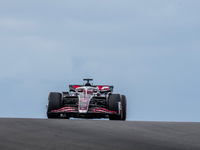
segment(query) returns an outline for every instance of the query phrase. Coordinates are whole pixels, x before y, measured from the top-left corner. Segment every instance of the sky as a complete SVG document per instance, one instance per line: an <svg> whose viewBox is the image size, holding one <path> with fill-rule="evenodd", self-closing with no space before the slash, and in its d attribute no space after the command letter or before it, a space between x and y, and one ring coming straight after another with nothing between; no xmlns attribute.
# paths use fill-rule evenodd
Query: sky
<svg viewBox="0 0 200 150"><path fill-rule="evenodd" d="M37 0L0 0L0 94L0 117L23 118L46 118L46 105L49 92L68 91L69 84L83 84L83 78L93 78L93 84L101 84L114 85L114 93L124 94L127 98L127 120L134 121L169 121L200 122L200 116L200 18L200 0L194 0L91 0L45 0L41 1Z"/></svg>

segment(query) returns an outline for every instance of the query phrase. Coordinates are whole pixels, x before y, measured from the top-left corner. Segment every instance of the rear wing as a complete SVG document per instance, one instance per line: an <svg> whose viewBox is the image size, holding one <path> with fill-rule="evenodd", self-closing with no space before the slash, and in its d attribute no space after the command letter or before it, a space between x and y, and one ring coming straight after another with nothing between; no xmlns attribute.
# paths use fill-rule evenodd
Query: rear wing
<svg viewBox="0 0 200 150"><path fill-rule="evenodd" d="M108 92L113 92L114 86L104 85L93 85L89 87L93 87L98 88L101 93ZM69 91L71 92L75 92L75 89L81 87L86 86L84 85L69 85Z"/></svg>

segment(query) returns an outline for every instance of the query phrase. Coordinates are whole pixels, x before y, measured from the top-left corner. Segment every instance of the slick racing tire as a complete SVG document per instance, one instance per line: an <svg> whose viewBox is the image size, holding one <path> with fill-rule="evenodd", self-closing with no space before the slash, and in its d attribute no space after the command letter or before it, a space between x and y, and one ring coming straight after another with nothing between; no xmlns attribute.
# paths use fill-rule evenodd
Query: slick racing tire
<svg viewBox="0 0 200 150"><path fill-rule="evenodd" d="M118 113L118 108L119 110L118 106L118 102L120 102L121 98L120 94L111 94L109 97L109 110L114 111ZM109 115L109 119L112 120L121 120L122 116L120 115Z"/></svg>
<svg viewBox="0 0 200 150"><path fill-rule="evenodd" d="M126 100L126 96L124 95L122 95L122 120L124 120L125 122L126 118L126 106L127 108Z"/></svg>
<svg viewBox="0 0 200 150"><path fill-rule="evenodd" d="M60 93L52 92L49 94L48 101L47 116L49 118L60 118L60 114L54 113L49 113L53 110L60 109L61 107L61 99L62 97Z"/></svg>

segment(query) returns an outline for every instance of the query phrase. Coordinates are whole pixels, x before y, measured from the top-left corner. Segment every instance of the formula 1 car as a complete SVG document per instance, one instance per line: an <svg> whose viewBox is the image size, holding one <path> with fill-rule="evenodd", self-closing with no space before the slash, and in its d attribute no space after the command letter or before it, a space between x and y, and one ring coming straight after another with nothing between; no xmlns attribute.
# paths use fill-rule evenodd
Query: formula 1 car
<svg viewBox="0 0 200 150"><path fill-rule="evenodd" d="M113 86L105 85L91 85L89 81L93 81L93 79L83 79L83 80L88 82L84 85L69 85L69 92L50 92L49 97L48 95L47 113L47 117L50 118L65 118L69 119L70 117L79 118L108 118L111 120L126 120L126 99L125 95L115 94L113 94Z"/></svg>

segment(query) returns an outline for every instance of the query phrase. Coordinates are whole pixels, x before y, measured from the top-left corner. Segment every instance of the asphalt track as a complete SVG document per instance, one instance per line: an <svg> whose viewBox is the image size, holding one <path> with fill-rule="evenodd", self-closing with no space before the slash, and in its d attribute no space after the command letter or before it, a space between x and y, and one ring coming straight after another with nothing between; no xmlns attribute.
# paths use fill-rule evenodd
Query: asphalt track
<svg viewBox="0 0 200 150"><path fill-rule="evenodd" d="M200 123L157 122L119 121L97 120L78 120L70 119L72 120L62 119L28 119L6 118L0 118L0 150L33 150L37 149L60 150L104 150L156 150L175 149L194 150L196 149L200 150Z"/></svg>

